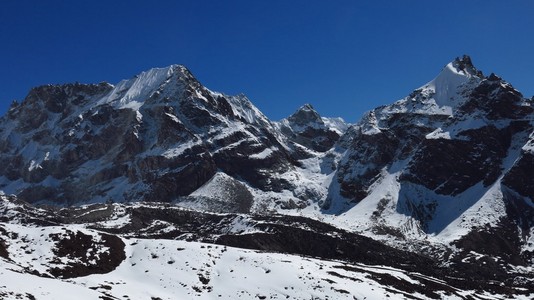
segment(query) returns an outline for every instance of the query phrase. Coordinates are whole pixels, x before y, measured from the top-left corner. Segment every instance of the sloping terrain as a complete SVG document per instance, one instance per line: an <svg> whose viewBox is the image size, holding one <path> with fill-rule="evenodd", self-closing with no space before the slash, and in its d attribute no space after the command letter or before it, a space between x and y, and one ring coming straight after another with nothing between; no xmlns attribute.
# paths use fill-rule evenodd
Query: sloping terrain
<svg viewBox="0 0 534 300"><path fill-rule="evenodd" d="M391 248L379 242L307 218L286 216L256 217L239 214L212 214L178 208L167 204L95 205L55 210L36 208L12 198L2 198L2 208L5 217L0 224L5 255L0 259L2 284L0 288L0 295L6 299L63 299L72 296L59 291L72 291L84 299L210 299L220 297L226 299L327 299L380 298L384 297L422 299L499 299L506 295L528 299L532 282L527 269L515 268L504 272L497 269L483 269L483 255L471 260L466 256L461 265Z"/></svg>

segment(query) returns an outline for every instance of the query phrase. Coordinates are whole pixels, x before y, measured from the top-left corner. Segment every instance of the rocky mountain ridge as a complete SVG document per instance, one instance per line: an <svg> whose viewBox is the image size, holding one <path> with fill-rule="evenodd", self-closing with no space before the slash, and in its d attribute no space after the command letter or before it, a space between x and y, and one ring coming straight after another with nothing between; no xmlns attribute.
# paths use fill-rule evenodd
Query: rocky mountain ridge
<svg viewBox="0 0 534 300"><path fill-rule="evenodd" d="M7 166L2 173L2 189L32 203L56 203L62 205L88 202L117 201L173 201L176 197L189 195L215 175L218 170L248 183L251 187L266 191L278 191L290 184L276 176L271 176L266 172L277 174L285 172L299 164L289 150L290 146L281 144L282 140L271 122L242 95L231 97L206 90L184 67L175 65L167 68L149 70L129 80L124 80L114 87L108 84L46 86L35 88L20 105L13 105L1 122L2 150L1 161Z"/></svg>

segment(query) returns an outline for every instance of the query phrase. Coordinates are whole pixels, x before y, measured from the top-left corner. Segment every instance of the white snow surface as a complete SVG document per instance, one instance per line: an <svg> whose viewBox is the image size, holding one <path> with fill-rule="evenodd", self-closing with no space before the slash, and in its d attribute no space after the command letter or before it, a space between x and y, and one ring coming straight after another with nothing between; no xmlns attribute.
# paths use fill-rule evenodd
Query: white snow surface
<svg viewBox="0 0 534 300"><path fill-rule="evenodd" d="M434 92L433 99L439 107L448 106L453 107L459 104L455 102L459 93L459 88L466 84L473 78L480 79L473 74L465 70L458 70L454 62L451 62L442 70L438 76L423 87Z"/></svg>
<svg viewBox="0 0 534 300"><path fill-rule="evenodd" d="M531 154L534 154L534 132L532 133L531 133L529 137L529 141L522 147L522 150Z"/></svg>
<svg viewBox="0 0 534 300"><path fill-rule="evenodd" d="M175 70L181 66L176 65L172 65L164 68L154 68L141 73L133 78L128 80L123 80L117 84L111 92L99 102L99 104L110 103L116 107L121 108L129 108L137 111L143 105L144 101L151 97L165 80L169 79L175 71Z"/></svg>
<svg viewBox="0 0 534 300"><path fill-rule="evenodd" d="M440 128L439 128L434 131L433 132L426 135L426 139L451 139L450 133L449 132L445 132Z"/></svg>
<svg viewBox="0 0 534 300"><path fill-rule="evenodd" d="M97 299L102 296L133 299L300 299L397 299L404 298L404 294L393 287L385 286L376 281L370 275L374 273L385 273L411 284L421 285L420 279L439 281L425 276L388 267L357 264L353 265L334 261L326 261L293 255L262 252L194 242L152 239L124 239L126 259L114 270L106 274L98 274L69 279L59 279L43 278L27 273L25 262L32 262L30 269L44 261L51 252L47 241L48 234L63 230L56 227L47 228L45 233L41 228L18 226L0 223L10 231L31 239L33 252L15 251L12 262L0 257L0 294L3 299L18 299L32 296L38 299L71 299L75 295L76 299ZM451 299L458 299L468 295L485 299L497 299L501 296L473 291L461 291L453 288L453 293L447 296ZM423 295L416 293L410 295L418 299L428 299ZM97 235L89 230L75 228L88 234Z"/></svg>
<svg viewBox="0 0 534 300"><path fill-rule="evenodd" d="M464 91L477 85L483 79L468 70L459 70L456 65L456 62L451 62L432 80L415 91L414 97L410 96L400 100L391 105L384 107L382 111L387 114L406 113L433 115L453 115L455 109L464 102L465 98Z"/></svg>
<svg viewBox="0 0 534 300"><path fill-rule="evenodd" d="M341 135L346 132L346 131L350 126L351 124L346 122L343 118L337 117L336 118L330 117L323 117L321 118L327 128L334 131L340 135Z"/></svg>
<svg viewBox="0 0 534 300"><path fill-rule="evenodd" d="M279 150L275 147L270 147L272 148L266 148L263 150L261 152L250 155L249 158L254 159L264 159L270 156L273 152Z"/></svg>

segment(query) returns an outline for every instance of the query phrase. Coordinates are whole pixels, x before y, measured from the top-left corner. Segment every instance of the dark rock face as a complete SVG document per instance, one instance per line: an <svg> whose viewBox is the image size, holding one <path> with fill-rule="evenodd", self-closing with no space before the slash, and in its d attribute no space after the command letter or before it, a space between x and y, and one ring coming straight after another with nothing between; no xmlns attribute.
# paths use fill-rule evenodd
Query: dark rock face
<svg viewBox="0 0 534 300"><path fill-rule="evenodd" d="M459 109L459 114L469 114L476 113L477 110L490 120L515 119L520 119L532 114L533 110L531 106L527 106L523 105L524 101L523 96L509 84L502 80L486 78L475 88L472 91L468 99Z"/></svg>
<svg viewBox="0 0 534 300"><path fill-rule="evenodd" d="M453 62L453 65L460 71L477 75L479 77L483 77L483 75L481 71L476 69L476 68L473 64L471 58L467 55L463 55L462 58L457 57Z"/></svg>
<svg viewBox="0 0 534 300"><path fill-rule="evenodd" d="M287 118L289 122L298 126L307 126L313 123L324 124L319 114L314 110L313 106L309 104L305 104L305 105L298 109L294 114Z"/></svg>
<svg viewBox="0 0 534 300"><path fill-rule="evenodd" d="M305 146L319 152L325 152L332 148L332 147L339 138L339 134L331 130L326 130L311 128L307 128L306 130L296 135L294 141L297 143Z"/></svg>
<svg viewBox="0 0 534 300"><path fill-rule="evenodd" d="M367 196L369 187L378 179L381 169L390 163L393 159L398 150L399 141L397 137L387 132L381 132L376 134L370 135L361 134L361 131L354 134L354 143L349 147L350 151L340 165L337 173L340 184L340 191L341 195L354 201L359 201Z"/></svg>
<svg viewBox="0 0 534 300"><path fill-rule="evenodd" d="M126 257L124 250L125 245L119 237L107 234L102 234L99 241L95 241L93 237L81 232L69 232L63 235L57 234L52 235L51 239L57 242L56 248L52 249L55 255L66 258L72 262L67 267L59 268L52 268L48 271L54 276L60 278L72 278L94 274L104 274L110 272L120 265ZM105 247L106 251L99 251Z"/></svg>
<svg viewBox="0 0 534 300"><path fill-rule="evenodd" d="M532 253L522 252L518 251L520 244L521 244L518 233L515 229L514 223L502 223L497 226L499 227L489 228L485 231L474 231L457 241L457 245L465 251L477 251L474 249L479 249L482 253L493 257L497 257L501 260L504 260L500 263L504 265L508 264L527 266L532 258ZM484 245L484 247L480 247L480 245Z"/></svg>
<svg viewBox="0 0 534 300"><path fill-rule="evenodd" d="M488 280L501 281L508 276L512 272L510 266L514 265L519 266L527 266L531 265L534 258L534 251L521 251L522 240L525 238L525 231L519 232L522 226L524 231L527 227L531 227L534 214L530 211L517 211L514 203L509 202L507 205L508 216L500 220L498 224L492 224L482 228L475 229L453 243L461 252L450 258L452 267L462 270L469 269L476 266L476 273L481 274L485 274ZM525 216L528 216L530 224L518 224L517 220ZM480 253L483 257L476 257L471 253ZM518 277L517 281L522 281Z"/></svg>
<svg viewBox="0 0 534 300"><path fill-rule="evenodd" d="M212 177L216 171L216 165L208 154L206 159L200 160L196 157L201 154L188 156L170 161L163 159L159 164L175 166L176 171L167 172L165 174L152 177L151 175L160 170L160 167L153 167L146 169L147 176L145 176L143 182L150 184L151 188L150 192L145 196L144 200L151 201L162 201L169 202L178 196L183 196L188 195L199 187Z"/></svg>
<svg viewBox="0 0 534 300"><path fill-rule="evenodd" d="M397 162L410 159L425 140L425 136L434 130L436 126L446 120L448 116L436 115L428 115L412 112L383 114L388 107L380 107L364 116L361 122L347 131L338 144L347 151L344 158L340 161L336 177L340 187L340 194L351 201L358 202L368 195L370 187L381 178L382 171L390 169Z"/></svg>
<svg viewBox="0 0 534 300"><path fill-rule="evenodd" d="M6 236L7 236L7 234L6 230L2 227L0 227L0 235L1 233L0 240L0 257L1 257L7 260L9 259L9 251L8 253L6 242L3 237Z"/></svg>
<svg viewBox="0 0 534 300"><path fill-rule="evenodd" d="M292 158L287 152L283 151L281 145L273 145L270 139L262 139L260 144L244 142L233 148L223 150L216 153L214 158L218 167L230 176L243 178L254 187L266 191L278 191L291 186L281 178L272 177L270 173L283 173L291 167ZM271 152L268 156L259 158L253 155L264 151Z"/></svg>
<svg viewBox="0 0 534 300"><path fill-rule="evenodd" d="M19 129L24 132L37 128L47 120L51 114L56 114L63 118L67 117L69 113L71 113L73 108L82 106L87 103L88 99L95 97L103 96L111 90L112 86L106 83L94 84L78 84L54 85L47 85L34 88L31 90L25 100L19 105L12 105L7 114L7 118L19 120Z"/></svg>
<svg viewBox="0 0 534 300"><path fill-rule="evenodd" d="M533 182L532 177L534 162L534 155L530 152L523 152L520 157L515 163L508 173L504 176L503 180L503 184L509 187L521 195L529 199L532 205L534 202L534 180Z"/></svg>
<svg viewBox="0 0 534 300"><path fill-rule="evenodd" d="M509 128L500 130L491 125L474 130L468 130L460 133L460 136L467 138L454 140L442 139L425 139L411 161L406 173L404 173L401 179L422 185L441 194L450 195L456 195L463 192L470 187L481 181L487 186L495 182L501 171L501 162L507 152L512 137Z"/></svg>

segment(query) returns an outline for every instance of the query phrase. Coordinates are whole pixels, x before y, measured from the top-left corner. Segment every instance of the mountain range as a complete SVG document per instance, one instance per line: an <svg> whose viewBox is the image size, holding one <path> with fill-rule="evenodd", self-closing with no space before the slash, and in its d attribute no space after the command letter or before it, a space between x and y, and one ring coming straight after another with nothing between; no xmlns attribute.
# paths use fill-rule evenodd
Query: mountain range
<svg viewBox="0 0 534 300"><path fill-rule="evenodd" d="M379 297L375 291L340 287L354 281L400 297L428 298L531 297L534 274L534 101L525 97L509 83L492 73L488 77L475 67L467 55L449 62L434 79L396 102L370 110L354 125L341 119L321 117L309 103L281 121L271 121L244 95L230 96L207 89L182 65L151 69L121 83L47 85L33 88L21 103L15 102L0 120L0 187L1 194L0 252L4 269L35 278L56 278L57 284L118 300L124 291L117 287L86 289L91 284L104 285L93 273L132 285L141 277L121 279L126 273L137 272L132 252L151 252L152 260L160 262L160 255L178 256L166 250L145 250L157 244L181 248L210 257L215 249L231 249L232 256L261 261L258 268L265 268L274 259L273 268L283 268L283 253L303 266L303 257L313 257L315 266L328 265L327 270L308 273L309 282L324 280L321 293L297 280L294 286L307 287L305 293L283 292L278 285L252 281L243 298L287 296L294 299ZM201 283L174 287L170 294L153 292L153 299L190 298L184 291L211 299L226 281L213 284L214 264L195 275ZM0 296L15 298L21 290L0 287ZM238 290L223 289L220 295L234 299ZM77 250L67 242L78 239L84 246ZM89 257L90 250L101 254L86 260L68 256ZM297 271L288 272L301 280L304 276ZM258 255L242 248L265 251ZM161 272L171 272L162 261ZM223 268L240 265L234 260ZM39 229L47 232L45 237L38 235ZM29 236L35 246L27 246ZM257 277L257 270L246 276ZM154 291L162 287L154 282Z"/></svg>

